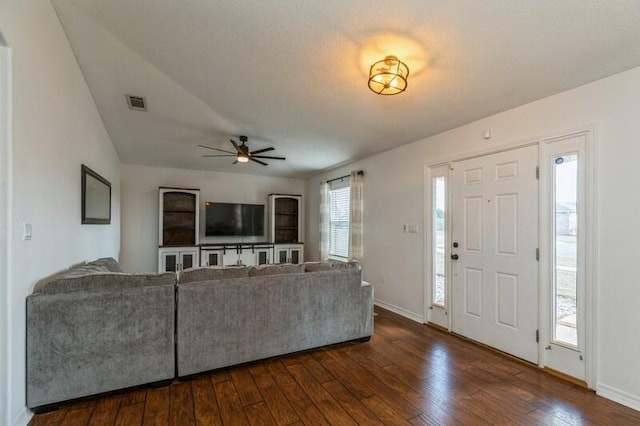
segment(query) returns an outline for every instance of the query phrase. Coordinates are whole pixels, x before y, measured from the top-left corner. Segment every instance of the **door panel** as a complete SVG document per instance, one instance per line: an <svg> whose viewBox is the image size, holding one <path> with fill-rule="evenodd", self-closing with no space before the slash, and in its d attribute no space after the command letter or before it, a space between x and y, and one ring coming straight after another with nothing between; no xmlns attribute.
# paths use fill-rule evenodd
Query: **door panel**
<svg viewBox="0 0 640 426"><path fill-rule="evenodd" d="M538 325L538 268L536 257L538 234L538 184L536 178L538 147L532 146L462 161L454 164L451 179L452 245L452 331L535 363L538 359L536 332Z"/></svg>
<svg viewBox="0 0 640 426"><path fill-rule="evenodd" d="M482 227L483 219L482 215L483 199L482 197L467 197L465 200L465 213L464 211L466 237L464 242L464 246L467 251L478 252L482 252Z"/></svg>
<svg viewBox="0 0 640 426"><path fill-rule="evenodd" d="M185 253L181 255L182 259L181 260L182 270L190 268L194 266L195 264L195 255L191 253Z"/></svg>
<svg viewBox="0 0 640 426"><path fill-rule="evenodd" d="M517 330L518 306L518 276L510 274L498 273L496 274L497 290L497 321L499 324L511 327Z"/></svg>
<svg viewBox="0 0 640 426"><path fill-rule="evenodd" d="M497 253L501 255L513 256L517 255L517 239L518 229L517 231L518 194L504 194L497 196Z"/></svg>
<svg viewBox="0 0 640 426"><path fill-rule="evenodd" d="M482 270L470 268L467 268L465 272L465 298L466 314L474 316L478 318L482 318L482 301L483 297L482 290L482 277L483 275Z"/></svg>
<svg viewBox="0 0 640 426"><path fill-rule="evenodd" d="M163 262L163 266L162 271L165 272L177 272L178 268L178 253L164 253L162 256Z"/></svg>

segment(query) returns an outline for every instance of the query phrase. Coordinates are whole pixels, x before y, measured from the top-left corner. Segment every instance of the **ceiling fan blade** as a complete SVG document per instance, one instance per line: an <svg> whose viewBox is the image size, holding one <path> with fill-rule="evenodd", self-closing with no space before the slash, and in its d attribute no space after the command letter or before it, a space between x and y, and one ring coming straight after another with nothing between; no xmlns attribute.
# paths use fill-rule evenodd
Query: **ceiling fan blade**
<svg viewBox="0 0 640 426"><path fill-rule="evenodd" d="M230 139L230 141L238 152L242 152L240 148L236 142L234 140Z"/></svg>
<svg viewBox="0 0 640 426"><path fill-rule="evenodd" d="M256 150L249 153L252 155L259 154L265 152L271 151L275 149L276 148L270 147L268 148L267 148Z"/></svg>
<svg viewBox="0 0 640 426"><path fill-rule="evenodd" d="M226 154L208 155L203 155L203 157L223 157L236 156L236 154L230 153L231 154Z"/></svg>
<svg viewBox="0 0 640 426"><path fill-rule="evenodd" d="M249 161L250 160L263 165L266 166L268 166L268 164L264 162L257 160L253 157L249 157Z"/></svg>
<svg viewBox="0 0 640 426"><path fill-rule="evenodd" d="M212 147L201 145L197 145L204 148L205 148L214 150L224 152L226 153L235 155L236 154L230 151L225 150Z"/></svg>
<svg viewBox="0 0 640 426"><path fill-rule="evenodd" d="M238 163L238 162L237 158L232 164L234 165Z"/></svg>
<svg viewBox="0 0 640 426"><path fill-rule="evenodd" d="M258 155L258 156L253 155L249 158L251 159L256 158L269 159L282 160L286 160L286 158L284 157L265 156L262 156Z"/></svg>

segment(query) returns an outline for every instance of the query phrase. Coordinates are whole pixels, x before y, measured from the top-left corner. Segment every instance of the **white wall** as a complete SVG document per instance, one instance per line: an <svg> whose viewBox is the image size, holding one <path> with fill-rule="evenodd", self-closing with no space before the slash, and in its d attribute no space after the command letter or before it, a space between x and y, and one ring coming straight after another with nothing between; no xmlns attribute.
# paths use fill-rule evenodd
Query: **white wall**
<svg viewBox="0 0 640 426"><path fill-rule="evenodd" d="M516 142L531 140L589 126L595 127L596 211L599 228L596 232L596 249L599 253L595 279L597 311L597 389L599 393L640 410L640 341L637 337L637 325L640 320L640 288L636 264L640 258L637 243L640 239L640 199L636 190L640 185L640 175L637 170L640 157L640 121L637 114L640 101L640 67L626 72L474 122L458 128L363 160L307 180L308 224L318 224L318 184L322 180L342 175L350 169L365 169L364 253L363 271L365 278L374 284L377 298L381 303L418 320L423 318L424 262L426 251L424 247L424 169L426 165ZM317 259L318 226L307 226L307 254ZM402 234L402 223L419 223L419 234ZM493 138L487 141L482 138L484 129L492 129Z"/></svg>
<svg viewBox="0 0 640 426"><path fill-rule="evenodd" d="M10 49L4 46L4 42L0 33L0 421L7 420L7 400L8 390L7 386L8 368L7 362L8 356L8 336L6 332L8 321L8 291L7 246L8 240L7 236L9 211L7 194L10 162L9 163L10 119L9 114L11 97L10 92L10 72L11 68L10 55Z"/></svg>
<svg viewBox="0 0 640 426"><path fill-rule="evenodd" d="M200 226L201 234L200 243L215 242L237 242L241 241L238 237L203 237L204 229L204 201L247 203L267 205L269 193L299 194L304 196L305 188L304 180L226 173L153 167L134 165L123 165L121 170L122 206L122 229L121 233L122 249L121 263L126 272L150 272L157 271L158 246L158 190L159 186L200 189ZM263 238L257 237L245 238L243 241L267 241L267 234Z"/></svg>
<svg viewBox="0 0 640 426"><path fill-rule="evenodd" d="M9 251L11 258L7 297L9 307L6 334L9 343L7 385L7 415L0 424L25 424L30 414L25 406L25 297L30 294L36 282L46 276L84 260L90 260L103 256L118 256L120 243L119 160L101 120L65 35L50 2L38 0L5 0L0 5L0 31L12 52L12 171L9 203L11 207ZM110 225L81 225L80 165L85 163L112 183L112 221ZM33 224L32 241L22 241L22 222Z"/></svg>

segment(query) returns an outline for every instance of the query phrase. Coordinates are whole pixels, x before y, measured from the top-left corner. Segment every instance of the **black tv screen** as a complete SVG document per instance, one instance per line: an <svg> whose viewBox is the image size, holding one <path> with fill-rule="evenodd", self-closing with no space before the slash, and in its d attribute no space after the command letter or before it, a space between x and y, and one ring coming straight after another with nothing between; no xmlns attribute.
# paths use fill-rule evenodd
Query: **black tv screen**
<svg viewBox="0 0 640 426"><path fill-rule="evenodd" d="M264 235L264 205L248 204L228 203L206 202L205 205L206 213L205 236L260 236Z"/></svg>

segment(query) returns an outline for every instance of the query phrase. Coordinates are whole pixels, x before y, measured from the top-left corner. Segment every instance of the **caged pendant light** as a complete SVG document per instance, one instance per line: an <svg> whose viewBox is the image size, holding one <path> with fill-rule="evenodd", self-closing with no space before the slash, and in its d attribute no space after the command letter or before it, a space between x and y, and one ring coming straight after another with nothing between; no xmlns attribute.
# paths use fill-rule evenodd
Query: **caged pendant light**
<svg viewBox="0 0 640 426"><path fill-rule="evenodd" d="M409 74L409 70L406 64L400 60L395 56L390 55L381 60L374 63L370 69L368 85L372 91L380 95L393 95L401 93L405 91L407 86L407 78Z"/></svg>

